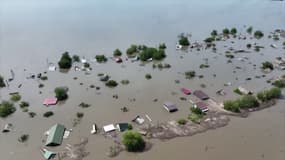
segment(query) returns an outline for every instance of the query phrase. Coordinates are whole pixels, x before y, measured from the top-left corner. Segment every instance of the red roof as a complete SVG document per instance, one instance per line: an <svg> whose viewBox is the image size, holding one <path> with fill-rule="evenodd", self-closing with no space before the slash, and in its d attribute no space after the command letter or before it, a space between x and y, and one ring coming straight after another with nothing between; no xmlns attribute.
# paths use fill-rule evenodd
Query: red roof
<svg viewBox="0 0 285 160"><path fill-rule="evenodd" d="M208 106L207 108L208 104L202 101L199 102L198 103L197 101L196 106L202 110L203 111L207 111L208 110Z"/></svg>
<svg viewBox="0 0 285 160"><path fill-rule="evenodd" d="M57 98L45 98L43 104L46 105L55 105L57 102Z"/></svg>
<svg viewBox="0 0 285 160"><path fill-rule="evenodd" d="M187 95L191 94L191 91L189 89L185 88L181 88L181 92L182 92Z"/></svg>

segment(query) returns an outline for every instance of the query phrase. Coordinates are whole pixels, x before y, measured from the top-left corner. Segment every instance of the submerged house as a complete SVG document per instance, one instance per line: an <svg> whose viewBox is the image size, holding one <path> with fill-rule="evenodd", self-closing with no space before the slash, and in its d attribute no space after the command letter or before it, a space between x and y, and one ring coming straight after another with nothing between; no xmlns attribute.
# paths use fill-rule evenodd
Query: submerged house
<svg viewBox="0 0 285 160"><path fill-rule="evenodd" d="M127 123L118 123L117 125L116 123L116 128L121 132L123 132L127 130L128 130L129 126L129 124Z"/></svg>
<svg viewBox="0 0 285 160"><path fill-rule="evenodd" d="M117 129L115 127L113 124L110 124L105 126L104 125L103 129L105 133L111 132Z"/></svg>
<svg viewBox="0 0 285 160"><path fill-rule="evenodd" d="M131 121L134 122L140 125L144 123L145 120L140 116L138 115Z"/></svg>
<svg viewBox="0 0 285 160"><path fill-rule="evenodd" d="M206 112L210 109L208 109L208 104L202 101L198 102L193 106L196 108L198 108L202 110L200 111Z"/></svg>
<svg viewBox="0 0 285 160"><path fill-rule="evenodd" d="M163 105L164 108L169 112L174 112L178 110L178 109L175 104L174 104L171 102L165 102Z"/></svg>
<svg viewBox="0 0 285 160"><path fill-rule="evenodd" d="M59 124L55 124L55 125L51 127L48 131L48 135L45 146L53 146L60 145L62 142L65 130L65 127L63 125Z"/></svg>
<svg viewBox="0 0 285 160"><path fill-rule="evenodd" d="M196 90L196 92L195 90L193 94L197 97L202 100L206 100L209 99L209 96L202 91L200 90Z"/></svg>
<svg viewBox="0 0 285 160"><path fill-rule="evenodd" d="M185 88L181 88L181 92L182 92L187 95L190 95L191 93L191 91L189 89Z"/></svg>

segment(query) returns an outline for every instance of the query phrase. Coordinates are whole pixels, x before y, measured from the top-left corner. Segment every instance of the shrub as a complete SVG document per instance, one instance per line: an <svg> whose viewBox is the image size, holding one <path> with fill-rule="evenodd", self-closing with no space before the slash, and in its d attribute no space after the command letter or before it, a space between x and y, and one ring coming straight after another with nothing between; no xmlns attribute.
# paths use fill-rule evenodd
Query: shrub
<svg viewBox="0 0 285 160"><path fill-rule="evenodd" d="M90 107L90 104L89 104L82 102L79 104L79 107L86 108Z"/></svg>
<svg viewBox="0 0 285 160"><path fill-rule="evenodd" d="M121 84L125 85L129 84L129 80L123 80L122 79Z"/></svg>
<svg viewBox="0 0 285 160"><path fill-rule="evenodd" d="M167 48L165 44L166 43L161 43L163 44L159 44L159 49L162 49L163 50Z"/></svg>
<svg viewBox="0 0 285 160"><path fill-rule="evenodd" d="M0 88L1 88L6 86L4 80L4 79L1 75L0 78Z"/></svg>
<svg viewBox="0 0 285 160"><path fill-rule="evenodd" d="M75 62L80 62L80 57L77 55L73 55L72 59L74 63Z"/></svg>
<svg viewBox="0 0 285 160"><path fill-rule="evenodd" d="M179 119L178 122L178 124L183 125L184 125L188 122L184 119Z"/></svg>
<svg viewBox="0 0 285 160"><path fill-rule="evenodd" d="M131 131L127 131L127 132L123 134L123 143L125 146L127 150L128 151L130 152L134 152L143 151L145 147L145 142L141 135L137 132Z"/></svg>
<svg viewBox="0 0 285 160"><path fill-rule="evenodd" d="M257 94L257 98L263 102L276 98L279 98L282 94L281 89L279 88L273 87L275 88L269 89L271 90L266 90L262 91Z"/></svg>
<svg viewBox="0 0 285 160"><path fill-rule="evenodd" d="M219 35L218 34L217 30L213 30L211 33L211 36L215 37L215 36Z"/></svg>
<svg viewBox="0 0 285 160"><path fill-rule="evenodd" d="M259 106L259 102L257 100L255 96L251 95L245 95L239 100L239 104L240 108L254 108Z"/></svg>
<svg viewBox="0 0 285 160"><path fill-rule="evenodd" d="M182 35L179 40L179 44L183 46L189 46L190 44L190 43L187 37L186 37Z"/></svg>
<svg viewBox="0 0 285 160"><path fill-rule="evenodd" d="M202 64L198 67L202 69L205 68L209 68L209 65L207 64Z"/></svg>
<svg viewBox="0 0 285 160"><path fill-rule="evenodd" d="M61 58L59 62L58 61L59 68L64 69L70 69L72 65L72 61L71 57L70 57L68 52L64 52L66 53L63 53Z"/></svg>
<svg viewBox="0 0 285 160"><path fill-rule="evenodd" d="M190 79L196 76L196 72L194 71L189 71L185 72L185 75L186 79Z"/></svg>
<svg viewBox="0 0 285 160"><path fill-rule="evenodd" d="M230 31L231 34L234 35L237 33L237 29L236 28L232 28Z"/></svg>
<svg viewBox="0 0 285 160"><path fill-rule="evenodd" d="M128 124L128 130L132 130L133 128L134 127L130 124Z"/></svg>
<svg viewBox="0 0 285 160"><path fill-rule="evenodd" d="M285 46L285 40L283 43L283 46Z"/></svg>
<svg viewBox="0 0 285 160"><path fill-rule="evenodd" d="M263 37L264 35L262 31L258 30L254 32L254 37L257 39L259 39Z"/></svg>
<svg viewBox="0 0 285 160"><path fill-rule="evenodd" d="M27 141L29 137L29 135L28 134L24 134L22 135L18 138L19 143L20 142L23 143Z"/></svg>
<svg viewBox="0 0 285 160"><path fill-rule="evenodd" d="M115 87L119 84L114 80L110 80L106 82L105 85L109 87Z"/></svg>
<svg viewBox="0 0 285 160"><path fill-rule="evenodd" d="M251 48L252 45L251 44L247 44L246 46L247 48Z"/></svg>
<svg viewBox="0 0 285 160"><path fill-rule="evenodd" d="M213 37L209 37L205 39L204 42L209 43L213 43L211 42L215 41L215 38Z"/></svg>
<svg viewBox="0 0 285 160"><path fill-rule="evenodd" d="M10 99L11 101L16 102L20 100L21 99L21 95L17 94L13 94Z"/></svg>
<svg viewBox="0 0 285 160"><path fill-rule="evenodd" d="M280 88L284 88L285 86L285 80L283 79L281 80L277 80L272 83L272 85L274 85L276 87Z"/></svg>
<svg viewBox="0 0 285 160"><path fill-rule="evenodd" d="M251 25L248 29L247 27L247 31L246 29L247 33L251 34L253 30L253 27Z"/></svg>
<svg viewBox="0 0 285 160"><path fill-rule="evenodd" d="M230 32L228 28L224 28L223 31L224 36L225 35L228 35Z"/></svg>
<svg viewBox="0 0 285 160"><path fill-rule="evenodd" d="M240 95L244 94L237 88L233 90L235 91L234 92Z"/></svg>
<svg viewBox="0 0 285 160"><path fill-rule="evenodd" d="M151 79L153 77L149 74L146 74L145 77L147 80Z"/></svg>
<svg viewBox="0 0 285 160"><path fill-rule="evenodd" d="M265 62L263 62L262 65L262 69L269 69L273 70L274 68L273 64L271 62L267 61Z"/></svg>
<svg viewBox="0 0 285 160"><path fill-rule="evenodd" d="M126 52L128 56L132 55L138 52L138 48L137 45L131 45L130 48L128 48Z"/></svg>
<svg viewBox="0 0 285 160"><path fill-rule="evenodd" d="M0 117L6 117L15 112L16 110L16 109L13 104L13 103L6 101L2 101L2 103L0 105Z"/></svg>
<svg viewBox="0 0 285 160"><path fill-rule="evenodd" d="M41 78L40 79L44 81L44 80L48 80L48 77L46 76L41 76Z"/></svg>
<svg viewBox="0 0 285 160"><path fill-rule="evenodd" d="M97 62L100 63L102 63L107 61L107 57L106 59L105 55L96 55L95 57Z"/></svg>
<svg viewBox="0 0 285 160"><path fill-rule="evenodd" d="M76 118L82 118L84 115L85 114L81 112L77 112L76 116L78 117Z"/></svg>
<svg viewBox="0 0 285 160"><path fill-rule="evenodd" d="M30 112L28 113L30 117L31 118L32 118L36 116L36 113L34 112Z"/></svg>
<svg viewBox="0 0 285 160"><path fill-rule="evenodd" d="M20 108L24 108L29 107L29 103L25 101L23 101L19 104Z"/></svg>
<svg viewBox="0 0 285 160"><path fill-rule="evenodd" d="M44 113L43 116L47 118L54 115L54 113L52 111L48 111Z"/></svg>
<svg viewBox="0 0 285 160"><path fill-rule="evenodd" d="M228 100L224 102L224 109L234 112L239 113L240 111L240 109L238 101L236 101Z"/></svg>
<svg viewBox="0 0 285 160"><path fill-rule="evenodd" d="M62 87L57 87L56 89L55 87L54 93L55 91L55 95L58 100L66 100L68 98L67 89L66 89Z"/></svg>
<svg viewBox="0 0 285 160"><path fill-rule="evenodd" d="M192 113L194 113L198 115L204 115L204 113L200 108L196 107L191 107L190 109Z"/></svg>
<svg viewBox="0 0 285 160"><path fill-rule="evenodd" d="M84 63L84 68L89 68L90 66L90 64L88 63Z"/></svg>
<svg viewBox="0 0 285 160"><path fill-rule="evenodd" d="M121 56L122 54L122 53L119 49L116 49L115 51L114 49L113 56Z"/></svg>

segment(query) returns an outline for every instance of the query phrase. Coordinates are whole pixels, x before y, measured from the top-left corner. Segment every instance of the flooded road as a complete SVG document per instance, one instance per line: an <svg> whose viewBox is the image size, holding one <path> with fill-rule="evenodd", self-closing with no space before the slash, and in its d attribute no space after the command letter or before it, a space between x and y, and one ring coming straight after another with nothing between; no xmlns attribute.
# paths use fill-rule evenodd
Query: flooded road
<svg viewBox="0 0 285 160"><path fill-rule="evenodd" d="M9 79L11 68L15 73L15 80L10 83L10 87L0 89L0 100L9 99L9 92L20 92L22 99L30 103L29 110L37 113L37 117L31 118L17 106L17 111L11 116L5 119L0 119L1 128L7 123L13 123L15 130L8 134L0 134L0 152L2 160L17 160L42 159L39 149L43 146L44 132L55 123L60 123L73 130L69 138L59 147L54 148L55 151L63 149L67 143L72 144L78 142L82 136L90 138L86 149L91 154L84 159L111 159L106 156L107 149L114 143L100 135L90 135L91 123L96 123L100 126L120 122L130 122L135 116L148 114L156 123L188 117L190 103L179 99L182 95L178 89L185 86L192 90L201 89L200 84L206 84L205 93L219 101L236 97L231 91L238 86L242 85L256 92L271 86L265 80L283 73L279 71L275 71L260 79L254 79L254 76L263 74L259 68L262 61L274 59L278 56L284 56L285 50L281 48L273 49L268 46L273 43L280 47L285 39L275 42L267 37L268 33L277 28L285 28L285 3L266 0L219 0L215 1L207 0L202 1L194 0L146 0L142 1L126 0L85 0L81 1L73 0L0 0L0 74ZM151 150L144 153L134 154L123 152L115 159L184 159L190 157L194 159L266 159L283 160L285 156L285 103L282 99L276 106L254 113L247 119L232 118L229 126L190 137L178 138L163 142L156 140L149 140L154 144ZM217 43L218 53L214 54L209 50L186 52L174 50L178 33L191 33L193 41L202 41L214 28L220 31L225 27L236 27L240 33L246 31L245 25L264 31L265 37L260 40L235 40L234 45L227 42ZM132 44L145 44L151 46L156 46L163 41L167 45L165 62L171 64L172 68L163 70L153 69L151 63L141 66L139 62L133 63L126 61L122 64L117 64L110 59L106 64L97 64L90 61L96 54L104 54L111 58L114 49L118 48L124 51ZM67 73L53 72L47 72L48 80L42 81L27 79L30 75L46 71L48 62L56 63L64 51L79 55L88 59L93 69L89 75L71 70ZM227 49L223 45L232 46L238 49L245 49L245 45L251 41L266 46L260 53L251 53L236 55L239 57L246 56L250 59L244 63L235 59L232 64L227 64L227 59L223 54ZM43 98L54 96L54 88L60 86L69 86L69 99L62 104L46 107L42 105ZM118 82L124 79L130 79L130 85L121 85L112 89L105 87L103 83L98 80L97 73L107 73ZM173 114L167 113L162 107L162 103L167 100L175 102L179 106L179 111ZM197 78L190 80L185 79L183 73L189 70L196 70L198 75L204 75L202 79ZM73 120L78 112L84 112L84 117L77 126L73 128ZM18 142L16 138L25 133L30 135L28 142L23 144ZM228 94L224 97L217 97L215 92L222 87ZM199 66L207 57L210 68L201 70ZM41 114L50 110L54 111L55 115L49 118L44 118ZM82 102L90 103L91 107L83 109L77 106ZM128 107L131 111L124 113L119 109L124 106ZM153 78L149 80L144 79L146 73L151 73ZM88 87L91 85L102 87L99 91ZM223 87L226 82L232 82L233 86ZM37 88L40 82L46 85L41 89ZM233 73L237 65L243 68ZM112 98L113 94L119 94L119 99ZM244 80L249 77L253 78L252 82ZM174 83L177 79L181 80L179 84ZM19 84L23 84L21 88L17 88ZM134 103L130 100L135 98ZM255 70L253 64L257 65ZM157 102L152 101L157 98Z"/></svg>

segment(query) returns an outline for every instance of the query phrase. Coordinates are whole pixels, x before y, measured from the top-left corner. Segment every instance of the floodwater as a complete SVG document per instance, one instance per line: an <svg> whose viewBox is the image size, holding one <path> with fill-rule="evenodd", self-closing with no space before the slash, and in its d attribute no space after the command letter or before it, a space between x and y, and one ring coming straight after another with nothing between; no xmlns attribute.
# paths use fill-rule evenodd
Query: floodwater
<svg viewBox="0 0 285 160"><path fill-rule="evenodd" d="M100 126L120 122L129 122L134 116L148 114L155 123L186 118L189 113L190 102L178 100L183 95L178 91L183 86L193 89L201 89L201 83L208 85L203 90L218 101L236 97L232 92L235 87L242 85L254 91L258 91L271 86L265 83L267 79L283 74L276 70L269 74L265 78L255 79L255 75L262 75L259 68L261 62L274 59L278 56L284 56L285 50L280 47L283 40L275 42L267 37L268 33L277 28L285 28L285 3L266 0L206 0L202 1L194 0L146 0L142 1L126 0L48 0L0 0L0 74L9 79L11 68L15 73L15 80L11 82L9 86L0 90L0 100L9 99L9 92L18 91L22 95L22 99L30 103L29 110L37 113L37 117L31 118L18 107L16 113L5 119L0 119L0 127L7 123L13 123L15 127L14 131L8 134L0 134L0 148L1 160L26 160L42 158L39 149L43 146L44 132L55 123L60 123L73 130L69 138L59 147L51 149L55 151L62 150L67 143L72 144L77 142L83 137L89 137L87 151L91 153L84 159L111 159L106 156L106 152L113 143L101 135L90 135L91 124L95 122ZM190 137L178 138L163 142L156 140L150 140L153 144L152 149L144 153L134 154L123 152L115 159L183 159L187 158L200 159L251 159L255 160L266 159L283 160L285 156L285 103L282 99L276 106L254 113L248 119L232 118L229 126L212 131ZM85 57L89 60L98 54L104 54L110 57L114 49L118 48L124 51L132 44L145 44L151 46L156 46L164 41L168 47L166 51L167 58L163 61L172 65L170 69L159 70L152 68L152 62L143 66L139 66L139 62L133 63L128 61L118 65L110 59L106 64L98 64L90 62L93 69L89 75L71 70L67 73L53 72L47 72L48 80L42 82L25 78L33 74L46 71L48 62L56 63L61 55L65 51ZM221 30L225 27L235 27L241 32L245 32L245 26L251 25L255 28L264 31L266 37L261 40L234 40L234 45L228 42L221 42L217 44L217 53L213 53L209 50L186 52L174 50L178 33L192 33L192 41L201 41L210 34L213 29ZM266 46L259 52L237 54L237 58L244 56L250 58L243 63L234 58L232 64L228 64L224 54L227 49L223 45L232 46L236 49L245 49L245 45L250 42ZM65 102L54 106L46 107L41 104L44 98L54 96L53 89L59 86L69 86L69 99ZM102 72L108 73L112 79L119 81L126 79L130 79L130 84L125 86L121 85L112 89L107 88L98 79L97 74ZM179 111L172 114L167 113L162 107L162 103L167 100L172 101L178 105ZM189 70L196 70L198 75L205 75L202 79L197 78L190 80L185 79L183 73ZM77 112L83 112L84 116L80 123L74 128L72 124ZM24 144L18 142L17 138L23 133L30 134L30 139ZM228 93L226 97L217 97L215 91L222 88ZM50 110L54 111L55 115L49 118L43 118L41 114ZM205 62L206 57L211 68L205 69L199 69L199 65ZM90 103L91 107L83 109L77 106L82 102ZM131 110L126 113L119 111L124 105ZM153 78L149 80L144 79L145 73L151 73ZM279 48L274 50L268 46L274 42ZM92 84L102 88L98 91L89 87ZM38 88L39 83L46 85L42 90ZM112 98L112 94L119 94L119 99ZM228 82L232 82L233 86L223 87ZM180 80L179 84L174 83L176 79ZM245 81L249 77L254 79L250 81ZM234 68L240 66L240 71ZM152 102L156 97L158 102ZM137 101L131 102L134 97ZM257 65L255 70L253 64ZM18 88L19 83L22 87Z"/></svg>

